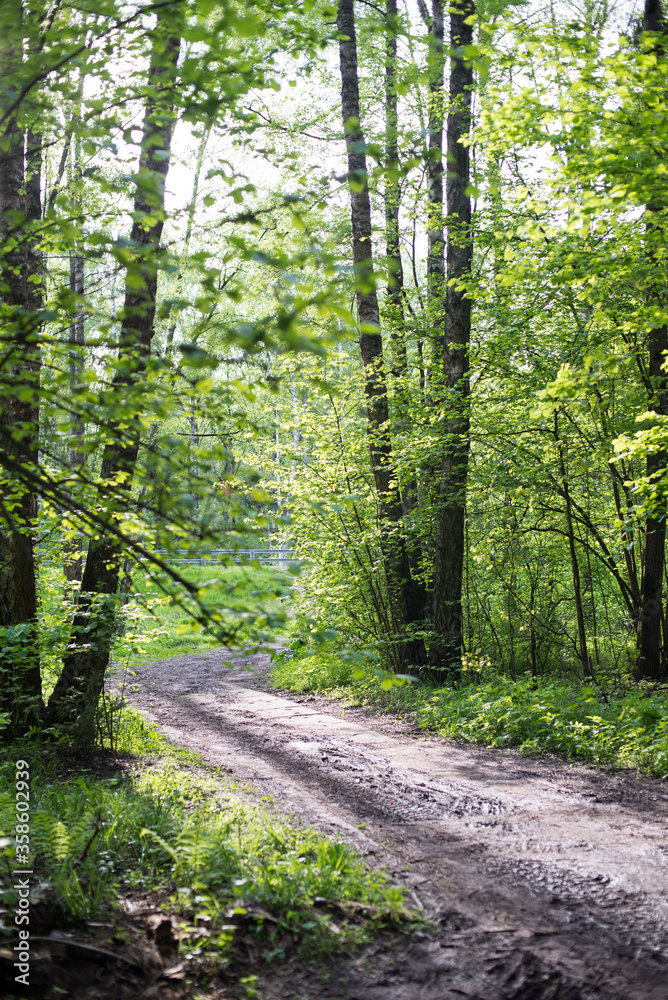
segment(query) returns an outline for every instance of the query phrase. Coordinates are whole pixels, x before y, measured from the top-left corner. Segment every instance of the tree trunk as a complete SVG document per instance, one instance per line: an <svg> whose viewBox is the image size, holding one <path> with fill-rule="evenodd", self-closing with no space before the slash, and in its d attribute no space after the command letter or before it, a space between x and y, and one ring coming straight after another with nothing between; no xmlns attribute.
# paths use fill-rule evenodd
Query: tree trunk
<svg viewBox="0 0 668 1000"><path fill-rule="evenodd" d="M667 652L662 646L661 615L666 532L666 513L665 504L653 509L646 519L642 557L639 608L637 626L637 654L634 678L659 680L664 676L667 668L666 657ZM668 376L664 369L668 348L668 329L665 325L650 331L648 342L648 378L651 396L647 408L662 416L668 415ZM666 25L660 0L646 0L642 30L666 34ZM660 478L668 463L668 456L664 450L647 455L647 475L652 483ZM663 43L659 40L654 47L660 57L664 55ZM657 208L650 204L647 208L649 217ZM648 234L655 228L650 220Z"/></svg>
<svg viewBox="0 0 668 1000"><path fill-rule="evenodd" d="M194 490L194 508L197 513L199 511L200 499L199 468L199 458L198 454L200 442L195 400L193 399L191 403L191 408L189 417L190 433L190 440L192 452L192 474Z"/></svg>
<svg viewBox="0 0 668 1000"><path fill-rule="evenodd" d="M443 177L444 173L443 154L443 131L445 108L444 79L445 69L444 34L444 16L442 0L433 0L429 42L429 89L430 93L427 160L428 222L427 290L428 294L427 322L433 349L431 362L437 374L440 369L444 331L445 261L445 245L443 211Z"/></svg>
<svg viewBox="0 0 668 1000"><path fill-rule="evenodd" d="M75 312L69 327L68 341L70 346L69 365L69 382L75 394L83 373L84 361L85 331L83 305L79 300L75 306ZM69 584L81 583L83 558L81 537L64 541L63 552L64 574ZM82 443L85 426L79 417L73 415L70 426L70 438L68 450L68 466L72 477L84 466L85 458ZM70 253L70 290L78 299L82 300L85 293L85 282L84 259L81 246L76 246ZM75 140L72 179L75 190L73 201L79 207L79 195L76 189L81 183L80 148L79 140ZM68 589L77 600L77 595L73 588Z"/></svg>
<svg viewBox="0 0 668 1000"><path fill-rule="evenodd" d="M339 44L341 80L341 105L347 151L351 212L353 256L360 337L360 347L365 376L365 388L370 458L379 505L381 528L381 542L391 608L397 638L403 634L409 615L409 603L411 599L411 575L402 527L403 510L398 486L394 472L389 429L389 414L387 388L383 363L383 347L373 259L371 210L367 176L365 145L360 119L357 51L353 0L339 0L337 26L341 34ZM414 652L411 643L399 638L397 665L409 665Z"/></svg>
<svg viewBox="0 0 668 1000"><path fill-rule="evenodd" d="M530 594L528 607L530 618L530 650L531 672L532 678L535 682L538 673L537 658L537 641L534 612L535 608L535 600L538 583L537 579L532 577L529 564L527 562L526 566L530 577Z"/></svg>
<svg viewBox="0 0 668 1000"><path fill-rule="evenodd" d="M556 411L554 417L554 435L557 448L560 473L565 504L565 515L569 548L578 634L578 653L583 672L583 677L587 678L591 676L591 670L588 653L580 573L576 550L570 489L564 458L562 441L559 436L558 416Z"/></svg>
<svg viewBox="0 0 668 1000"><path fill-rule="evenodd" d="M182 258L187 256L191 240L200 182L206 147L211 135L213 125L210 121L203 131L199 144L198 149L191 196L188 208L188 215L185 234L181 256ZM173 350L173 343L177 324L176 319L170 323L166 338L166 353L170 355ZM181 298L183 287L183 268L179 266L175 298Z"/></svg>
<svg viewBox="0 0 668 1000"><path fill-rule="evenodd" d="M398 133L397 70L397 0L386 0L386 61L385 84L386 137L385 189L384 194L388 269L387 310L392 340L394 385L398 423L405 428L410 418L410 382L406 338L406 320L404 306L404 280L400 241L400 199ZM427 606L427 589L421 577L421 544L411 524L418 509L418 490L415 475L412 470L407 481L400 486L400 491L410 577L404 583L405 616L407 624L424 628ZM410 664L417 666L424 664L427 658L424 640L415 638L406 652Z"/></svg>
<svg viewBox="0 0 668 1000"><path fill-rule="evenodd" d="M4 144L0 157L0 244L3 249L0 266L2 284L0 318L3 329L3 368L0 378L0 466L3 454L11 461L32 465L37 459L39 442L40 317L41 291L38 278L42 265L29 229L41 218L41 138L31 132L24 134L13 117L9 117L3 134ZM3 663L0 672L0 709L11 716L9 735L22 735L30 724L38 724L42 710L41 680L37 628L37 594L33 534L38 502L35 495L7 472L0 483L0 514L3 523L0 532L0 626L26 626L15 632L13 641L4 640ZM20 37L5 41L0 52L0 69L5 80L18 72L21 62ZM15 27L21 24L21 12L17 5Z"/></svg>
<svg viewBox="0 0 668 1000"><path fill-rule="evenodd" d="M174 97L171 85L175 77L180 45L174 14L168 7L159 11L149 71L150 92L146 102L139 169L140 181L136 191L131 242L135 250L135 261L129 265L119 343L117 371L113 381L114 389L131 400L143 376L153 337L158 273L158 253L163 226L165 188L174 118ZM82 581L80 599L72 625L70 647L74 650L65 658L62 672L48 704L48 723L70 727L73 736L82 743L91 743L95 735L95 715L107 668L114 634L120 570L123 554L115 537L103 537L90 540ZM105 449L100 476L111 498L110 517L119 503L132 504L130 485L140 446L140 427L127 418L112 428L113 440Z"/></svg>
<svg viewBox="0 0 668 1000"><path fill-rule="evenodd" d="M447 412L441 427L441 438L444 443L438 488L434 558L433 616L436 639L430 651L430 659L440 675L459 674L463 641L462 594L465 524L465 500L469 452L469 362L468 353L471 325L471 302L458 283L471 272L473 244L471 229L470 166L468 145L462 144L470 135L473 76L472 65L455 52L472 43L472 25L464 23L474 12L473 0L465 0L456 8L451 8L450 21L451 56L447 129L447 286L445 292L445 314L441 377Z"/></svg>
<svg viewBox="0 0 668 1000"><path fill-rule="evenodd" d="M403 397L408 373L405 333L405 321L403 295L404 280L400 246L400 231L399 222L400 200L398 137L398 113L396 72L397 56L397 0L386 0L386 40L385 95L386 129L384 206L385 210L387 263L388 267L387 310L392 340L394 369L397 382L397 393ZM405 407L405 400L400 401Z"/></svg>
<svg viewBox="0 0 668 1000"><path fill-rule="evenodd" d="M666 531L665 509L656 509L646 517L641 566L640 596L637 623L637 655L634 674L636 679L660 679L665 673L665 651L662 646L661 614ZM649 376L656 389L656 397L651 402L651 409L659 415L668 415L668 388L663 366L668 348L668 331L664 327L650 332L649 356ZM648 454L646 466L647 476L653 481L665 471L668 457L664 451Z"/></svg>

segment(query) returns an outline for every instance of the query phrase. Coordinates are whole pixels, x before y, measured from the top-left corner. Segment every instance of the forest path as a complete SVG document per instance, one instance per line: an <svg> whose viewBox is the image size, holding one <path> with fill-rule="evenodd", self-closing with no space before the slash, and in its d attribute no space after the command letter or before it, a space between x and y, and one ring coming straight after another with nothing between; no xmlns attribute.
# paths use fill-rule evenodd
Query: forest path
<svg viewBox="0 0 668 1000"><path fill-rule="evenodd" d="M381 940L355 959L336 959L327 982L305 968L276 969L263 983L261 995L269 1000L452 1000L463 997L493 1000L668 1000L668 782L611 774L549 758L525 758L512 751L491 751L411 734L401 721L319 699L268 692L268 656L229 657L237 669L222 666L222 651L210 651L135 668L140 688L131 698L172 741L198 750L206 761L251 784L281 810L355 846L372 864L386 867L441 928L432 934L416 934L398 943Z"/></svg>

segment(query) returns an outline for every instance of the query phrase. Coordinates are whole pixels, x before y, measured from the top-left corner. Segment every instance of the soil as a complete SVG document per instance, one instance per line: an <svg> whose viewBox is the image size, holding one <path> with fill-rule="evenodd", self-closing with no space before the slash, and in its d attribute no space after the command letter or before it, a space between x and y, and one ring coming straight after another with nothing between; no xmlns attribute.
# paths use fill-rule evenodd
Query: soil
<svg viewBox="0 0 668 1000"><path fill-rule="evenodd" d="M213 651L136 667L138 689L131 698L172 741L199 751L206 762L231 773L285 813L351 845L409 890L409 899L433 921L432 928L401 939L381 938L359 956L340 957L325 967L293 963L262 975L258 995L267 1000L538 1000L668 1000L668 782L580 766L549 756L528 758L511 751L486 750L417 734L399 719L317 698L270 691L267 656L235 657Z"/></svg>

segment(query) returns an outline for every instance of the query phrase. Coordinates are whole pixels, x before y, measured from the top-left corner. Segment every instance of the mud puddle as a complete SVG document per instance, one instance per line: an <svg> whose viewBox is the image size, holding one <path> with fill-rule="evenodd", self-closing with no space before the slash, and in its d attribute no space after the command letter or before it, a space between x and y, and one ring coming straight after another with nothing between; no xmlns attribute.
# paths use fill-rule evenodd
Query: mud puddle
<svg viewBox="0 0 668 1000"><path fill-rule="evenodd" d="M139 690L131 698L171 740L199 751L206 761L249 783L282 811L355 846L372 864L387 868L439 929L397 942L381 940L359 956L338 960L326 969L291 965L266 976L260 994L268 1000L450 1000L467 996L479 1000L668 1000L668 783L570 765L555 758L525 758L512 751L483 750L411 734L399 721L312 698L279 696L267 689L268 656L231 658L237 669L225 667L219 650L137 667Z"/></svg>

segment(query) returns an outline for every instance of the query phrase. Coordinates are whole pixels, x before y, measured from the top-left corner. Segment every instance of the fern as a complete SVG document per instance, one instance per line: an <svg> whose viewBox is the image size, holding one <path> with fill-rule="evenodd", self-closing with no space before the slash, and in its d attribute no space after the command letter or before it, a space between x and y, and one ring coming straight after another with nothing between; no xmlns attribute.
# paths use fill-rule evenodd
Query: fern
<svg viewBox="0 0 668 1000"><path fill-rule="evenodd" d="M34 812L31 818L31 845L37 854L43 856L49 866L64 862L69 856L72 845L72 838L64 822L52 813L41 810Z"/></svg>
<svg viewBox="0 0 668 1000"><path fill-rule="evenodd" d="M175 863L178 863L178 855L175 849L170 846L164 838L154 831L143 827L140 832L140 836L143 840L148 837L152 839L172 858Z"/></svg>

